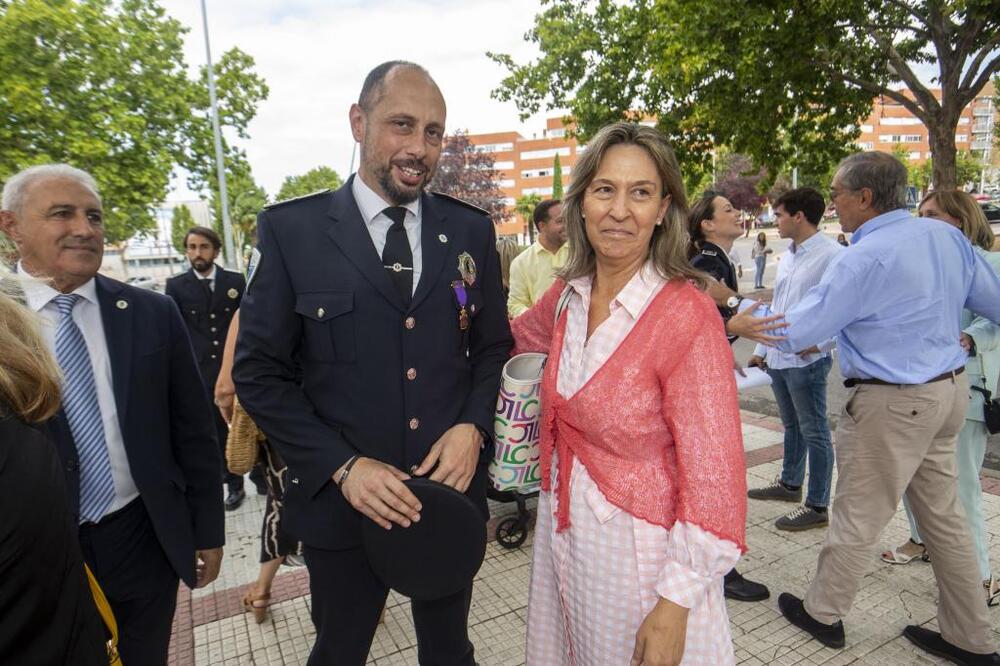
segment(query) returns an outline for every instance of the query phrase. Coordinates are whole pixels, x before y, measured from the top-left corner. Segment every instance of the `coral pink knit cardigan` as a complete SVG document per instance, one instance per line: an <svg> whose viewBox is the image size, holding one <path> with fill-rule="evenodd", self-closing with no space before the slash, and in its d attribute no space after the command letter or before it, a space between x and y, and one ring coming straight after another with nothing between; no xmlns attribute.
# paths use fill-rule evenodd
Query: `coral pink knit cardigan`
<svg viewBox="0 0 1000 666"><path fill-rule="evenodd" d="M677 521L692 523L720 538L729 540L745 552L746 487L744 454L731 351L715 304L687 281L675 280L667 283L653 299L620 346L584 386L567 400L556 389L567 317L564 311L554 326L555 309L565 283L558 279L535 306L512 322L517 352L538 351L551 353L542 381L542 423L540 443L542 489L549 491L553 451L558 453L556 492L557 530L568 528L570 475L573 457L578 457L609 502L638 518L668 529Z"/></svg>

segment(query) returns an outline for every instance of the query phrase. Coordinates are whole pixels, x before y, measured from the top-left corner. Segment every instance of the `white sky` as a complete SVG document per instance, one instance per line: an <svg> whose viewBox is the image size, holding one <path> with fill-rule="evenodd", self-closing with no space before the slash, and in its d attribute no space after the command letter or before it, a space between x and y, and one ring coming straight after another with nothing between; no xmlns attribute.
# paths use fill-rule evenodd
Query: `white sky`
<svg viewBox="0 0 1000 666"><path fill-rule="evenodd" d="M251 140L243 143L256 179L273 198L285 176L300 174L318 165L332 166L343 178L348 175L353 144L346 116L369 69L389 59L408 59L427 67L441 88L448 106L447 130L464 129L474 133L518 129L528 136L544 128L544 118L557 112L538 114L521 125L514 104L495 101L489 96L507 72L485 56L486 51L512 54L517 62L524 63L535 54L534 45L522 40L540 9L538 0L243 0L206 0L213 58L236 45L256 59L256 70L271 88L249 128ZM185 45L186 60L193 68L206 62L199 0L160 0L168 14L190 28ZM191 197L180 177L176 178L169 200Z"/></svg>

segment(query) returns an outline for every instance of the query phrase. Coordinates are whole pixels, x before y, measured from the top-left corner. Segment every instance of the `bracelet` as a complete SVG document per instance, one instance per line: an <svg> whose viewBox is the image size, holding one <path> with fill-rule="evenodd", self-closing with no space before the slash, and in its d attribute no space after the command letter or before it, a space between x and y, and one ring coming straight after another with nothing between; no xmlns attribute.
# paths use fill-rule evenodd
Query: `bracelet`
<svg viewBox="0 0 1000 666"><path fill-rule="evenodd" d="M350 459L344 467L343 471L340 473L339 478L335 482L338 487L341 487L344 482L348 476L351 469L356 462L360 459L360 455L355 455Z"/></svg>

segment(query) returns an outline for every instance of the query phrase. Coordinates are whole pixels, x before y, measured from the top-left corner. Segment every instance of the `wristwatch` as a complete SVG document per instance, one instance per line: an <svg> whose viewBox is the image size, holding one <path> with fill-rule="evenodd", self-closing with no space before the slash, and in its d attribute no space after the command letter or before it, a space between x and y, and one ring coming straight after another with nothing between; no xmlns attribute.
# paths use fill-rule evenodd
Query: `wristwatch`
<svg viewBox="0 0 1000 666"><path fill-rule="evenodd" d="M744 298L742 295L737 294L732 296L727 299L726 304L727 307L735 311Z"/></svg>

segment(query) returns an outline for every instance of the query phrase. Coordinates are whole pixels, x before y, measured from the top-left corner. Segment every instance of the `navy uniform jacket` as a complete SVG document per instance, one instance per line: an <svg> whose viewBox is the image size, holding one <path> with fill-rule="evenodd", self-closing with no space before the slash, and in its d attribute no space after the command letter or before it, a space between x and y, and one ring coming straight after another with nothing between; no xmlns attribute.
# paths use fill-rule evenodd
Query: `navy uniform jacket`
<svg viewBox="0 0 1000 666"><path fill-rule="evenodd" d="M738 286L736 270L725 251L713 243L705 241L700 252L690 259L693 267L708 274L734 291L738 291ZM718 306L720 314L725 321L736 312L726 306ZM730 343L735 341L738 336L728 336Z"/></svg>
<svg viewBox="0 0 1000 666"><path fill-rule="evenodd" d="M158 539L175 571L192 589L196 582L194 550L222 547L225 540L223 501L219 488L222 465L220 449L217 444L211 404L203 386L192 351L189 335L172 299L97 274L97 291L109 355L117 414L131 474L149 516ZM79 513L79 472L77 452L65 416L61 410L48 424L64 467L67 491L74 517Z"/></svg>
<svg viewBox="0 0 1000 666"><path fill-rule="evenodd" d="M360 514L348 504L330 477L353 455L371 456L405 471L421 462L435 441L455 423L469 422L492 434L501 370L513 346L503 298L493 225L483 211L447 197L423 193L421 204L422 274L409 307L404 305L383 266L351 192L351 180L340 189L279 204L261 213L258 219L258 254L243 302L233 377L241 403L278 449L288 466L285 525L291 533L314 547L336 549L360 544ZM470 326L464 331L459 328L459 306L451 283L462 279L457 266L462 252L471 255L477 270L475 282L467 291ZM485 455L467 494L485 511Z"/></svg>
<svg viewBox="0 0 1000 666"><path fill-rule="evenodd" d="M165 293L177 303L188 329L202 376L209 393L214 395L214 386L221 368L222 352L230 323L240 304L245 288L245 281L242 274L216 266L215 285L211 301L207 302L201 282L193 269L170 278L166 282Z"/></svg>

